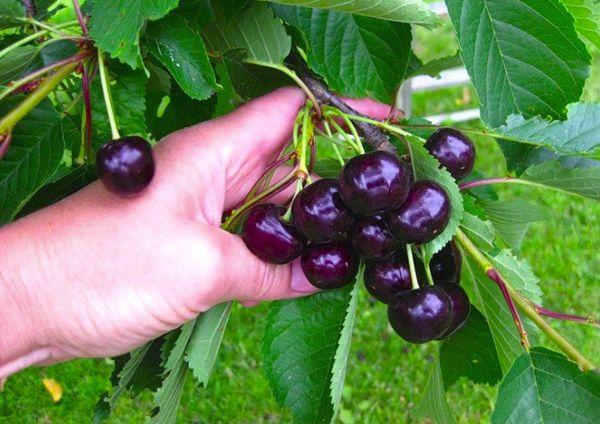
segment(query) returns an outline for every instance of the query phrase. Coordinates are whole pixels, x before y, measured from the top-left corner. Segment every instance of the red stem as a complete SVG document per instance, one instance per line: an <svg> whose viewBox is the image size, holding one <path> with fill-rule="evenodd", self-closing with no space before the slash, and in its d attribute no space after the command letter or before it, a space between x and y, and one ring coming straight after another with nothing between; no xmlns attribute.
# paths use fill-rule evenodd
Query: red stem
<svg viewBox="0 0 600 424"><path fill-rule="evenodd" d="M308 170L308 174L311 175L314 169L314 168L316 161L316 144L314 138L313 138L309 140L310 154L310 158L309 163L307 168Z"/></svg>
<svg viewBox="0 0 600 424"><path fill-rule="evenodd" d="M85 147L84 145L85 152L84 152L86 160L89 160L91 152L92 136L92 109L91 105L90 82L90 77L88 68L84 62L82 72L82 88L84 104L85 114ZM77 4L77 0L74 0L74 4Z"/></svg>
<svg viewBox="0 0 600 424"><path fill-rule="evenodd" d="M504 183L512 179L512 177L499 177L495 178L490 178L471 181L459 184L460 190L465 190L481 186Z"/></svg>
<svg viewBox="0 0 600 424"><path fill-rule="evenodd" d="M82 30L83 35L88 38L88 31L87 26L85 20L85 18L82 13L78 0L73 0L73 4L77 17L78 20Z"/></svg>
<svg viewBox="0 0 600 424"><path fill-rule="evenodd" d="M526 349L530 349L530 344L520 316L514 303L502 278L494 268L487 270L486 275L498 285L507 304L521 338L521 343Z"/></svg>
<svg viewBox="0 0 600 424"><path fill-rule="evenodd" d="M1 135L0 138L0 160L2 159L8 150L9 147L11 142L12 138L11 134L7 134L5 135Z"/></svg>
<svg viewBox="0 0 600 424"><path fill-rule="evenodd" d="M570 321L580 323L589 324L600 328L600 323L591 316L585 317L569 314L562 313L549 310L539 305L531 303L532 305L539 314L545 316L556 319Z"/></svg>

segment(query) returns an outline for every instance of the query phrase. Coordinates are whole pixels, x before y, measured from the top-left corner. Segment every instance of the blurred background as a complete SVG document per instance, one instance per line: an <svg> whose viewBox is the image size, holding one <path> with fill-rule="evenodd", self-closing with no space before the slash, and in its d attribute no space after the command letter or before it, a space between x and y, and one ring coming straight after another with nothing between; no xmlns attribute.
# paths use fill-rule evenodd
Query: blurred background
<svg viewBox="0 0 600 424"><path fill-rule="evenodd" d="M600 245L600 203L564 194L513 185L508 187L497 186L500 197L506 200L524 198L547 210L546 220L532 224L522 247L522 256L528 259L538 277L545 296L545 306L551 309L583 315L597 314L599 305ZM358 423L415 422L411 417L425 387L436 344L410 345L396 337L387 323L385 306L374 302L361 289L356 323L341 408L337 421L346 424ZM183 395L178 423L272 423L289 422L289 415L277 407L260 367L260 341L266 316L267 304L248 309L236 305L231 316L214 374L207 389L198 389L190 377ZM93 408L101 394L110 389L109 377L113 367L111 359L79 360L47 368L30 369L10 378L0 396L0 423L79 423L91 421ZM450 406L459 423L488 422L497 389L460 380L447 392ZM477 108L477 97L469 83L452 87L412 94L412 115L428 116ZM458 48L449 19L444 25L432 31L415 27L415 50L423 62L454 54ZM600 359L600 339L597 329L577 324L553 321L553 325L563 333L590 358ZM506 175L502 154L493 139L473 138L477 148L476 171L487 176ZM152 407L150 392L134 400L122 398L109 423L142 423ZM600 102L600 53L593 49L593 64L583 97L585 101ZM56 404L42 383L44 378L57 380L63 390L62 399ZM458 127L472 128L482 126L478 120L456 123Z"/></svg>

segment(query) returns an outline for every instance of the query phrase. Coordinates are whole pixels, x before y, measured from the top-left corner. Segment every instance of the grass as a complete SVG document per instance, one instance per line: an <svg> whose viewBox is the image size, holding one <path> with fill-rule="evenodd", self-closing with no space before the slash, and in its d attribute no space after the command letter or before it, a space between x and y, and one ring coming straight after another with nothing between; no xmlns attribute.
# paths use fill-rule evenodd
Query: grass
<svg viewBox="0 0 600 424"><path fill-rule="evenodd" d="M407 344L392 334L382 305L373 303L362 290L341 407L338 421L344 424L359 423L413 422L411 415L422 394L436 346L432 344L421 346ZM600 267L600 257L597 253L600 240L597 224L600 220L600 203L556 193L511 186L497 188L502 199L524 198L547 209L549 220L533 224L523 245L522 254L529 259L545 293L545 306L559 310L582 314L596 312L600 297L596 289ZM275 405L266 381L260 370L260 339L265 320L266 304L250 309L234 308L213 378L206 391L196 388L192 379L187 380L178 421L182 423L269 423L289 422L290 416ZM0 423L79 423L89 421L94 405L101 393L109 389L108 378L112 369L110 360L80 360L43 369L30 369L11 378L0 396ZM497 389L460 380L449 390L448 398L459 423L488 422ZM414 114L421 115L473 106L476 101L474 95L459 88L415 96ZM433 34L417 28L418 52L425 59L452 53L457 50L449 26L444 26ZM594 328L563 322L552 323L589 357L600 363L600 338ZM489 177L506 173L498 146L491 139L477 138L478 155L476 169ZM151 407L151 394L147 393L137 400L126 399L120 403L110 422L115 423L141 423ZM592 76L584 97L588 101L600 101L600 56L595 56ZM41 383L43 377L54 378L63 385L65 393L61 403L53 404Z"/></svg>

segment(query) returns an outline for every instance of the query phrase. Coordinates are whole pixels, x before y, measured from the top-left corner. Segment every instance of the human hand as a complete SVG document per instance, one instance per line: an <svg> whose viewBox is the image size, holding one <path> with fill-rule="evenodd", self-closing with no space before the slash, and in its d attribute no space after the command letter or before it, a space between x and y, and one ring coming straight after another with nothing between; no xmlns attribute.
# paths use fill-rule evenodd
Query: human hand
<svg viewBox="0 0 600 424"><path fill-rule="evenodd" d="M154 179L142 196L131 199L121 199L108 192L97 182L56 204L0 229L0 244L11 248L0 251L0 304L15 305L18 317L10 316L10 311L0 312L0 333L10 335L0 342L0 378L32 364L49 364L77 357L113 356L124 353L178 326L219 303L233 299L250 305L260 301L301 296L316 291L305 278L297 262L287 265L274 265L263 262L250 253L238 236L226 232L220 228L222 213L240 202L263 171L290 139L294 120L305 99L303 92L286 87L240 107L232 114L173 133L160 142L155 149L157 167ZM349 102L357 109L376 118L386 118L390 107L369 100Z"/></svg>

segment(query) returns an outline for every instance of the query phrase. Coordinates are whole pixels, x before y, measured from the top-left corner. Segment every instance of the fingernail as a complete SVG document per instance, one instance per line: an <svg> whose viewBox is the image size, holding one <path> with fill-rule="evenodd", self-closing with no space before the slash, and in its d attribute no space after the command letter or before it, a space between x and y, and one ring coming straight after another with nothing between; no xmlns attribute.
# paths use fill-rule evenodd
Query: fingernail
<svg viewBox="0 0 600 424"><path fill-rule="evenodd" d="M303 272L299 261L292 262L291 278L291 282L290 287L292 291L299 293L311 293L317 291L318 289L309 283Z"/></svg>

